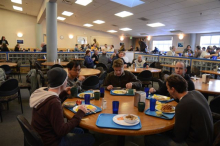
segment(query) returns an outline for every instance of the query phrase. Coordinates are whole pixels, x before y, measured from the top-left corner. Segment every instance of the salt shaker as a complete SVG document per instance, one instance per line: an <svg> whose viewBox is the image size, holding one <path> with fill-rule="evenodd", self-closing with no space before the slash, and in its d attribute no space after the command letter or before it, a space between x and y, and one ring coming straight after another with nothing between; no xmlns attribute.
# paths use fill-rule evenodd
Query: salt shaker
<svg viewBox="0 0 220 146"><path fill-rule="evenodd" d="M103 109L107 109L107 101L103 99L102 102L102 107Z"/></svg>

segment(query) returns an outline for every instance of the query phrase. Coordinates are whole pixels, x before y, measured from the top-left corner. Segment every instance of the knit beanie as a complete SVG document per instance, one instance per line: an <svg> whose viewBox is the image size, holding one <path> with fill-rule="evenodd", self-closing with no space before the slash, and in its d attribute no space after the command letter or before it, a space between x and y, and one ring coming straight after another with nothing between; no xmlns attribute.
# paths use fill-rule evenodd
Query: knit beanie
<svg viewBox="0 0 220 146"><path fill-rule="evenodd" d="M63 85L65 80L67 79L67 72L63 69L59 67L55 67L55 68L50 69L47 74L48 80L48 82L50 86L50 88L57 88Z"/></svg>

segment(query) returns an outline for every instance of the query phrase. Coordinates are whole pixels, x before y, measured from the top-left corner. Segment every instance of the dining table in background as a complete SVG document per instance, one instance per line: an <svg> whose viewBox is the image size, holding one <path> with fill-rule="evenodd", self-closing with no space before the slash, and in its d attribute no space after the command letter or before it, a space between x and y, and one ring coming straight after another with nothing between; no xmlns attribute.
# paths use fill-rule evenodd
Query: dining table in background
<svg viewBox="0 0 220 146"><path fill-rule="evenodd" d="M53 63L55 62L44 62L42 63L41 64L41 65L48 66L52 66L56 64L63 65L61 66L65 66L70 62L59 62L61 63L57 62Z"/></svg>
<svg viewBox="0 0 220 146"><path fill-rule="evenodd" d="M162 66L171 68L170 69L170 74L172 74L172 68L175 68L175 65L169 64L159 64Z"/></svg>
<svg viewBox="0 0 220 146"><path fill-rule="evenodd" d="M217 79L217 76L220 75L220 71L216 71L208 70L201 70L202 73L214 74L215 75L215 79Z"/></svg>
<svg viewBox="0 0 220 146"><path fill-rule="evenodd" d="M17 63L9 62L0 62L0 66L5 65L9 65L7 66L13 67L17 66Z"/></svg>
<svg viewBox="0 0 220 146"><path fill-rule="evenodd" d="M135 68L131 67L129 68L124 68L124 70L129 71L133 73L140 73L145 70L148 70L152 72L153 73L157 73L161 72L161 69L153 68Z"/></svg>
<svg viewBox="0 0 220 146"><path fill-rule="evenodd" d="M82 119L79 125L80 127L91 130L96 132L114 135L118 135L120 137L124 140L124 137L127 136L148 135L156 134L168 131L172 129L173 129L175 122L175 116L172 120L167 120L159 118L146 115L144 112L139 112L137 107L134 107L134 96L112 96L109 91L105 91L105 95L103 99L107 101L107 108L98 113L86 116ZM96 122L98 118L99 114L103 113L112 114L112 102L115 101L119 101L119 109L118 113L121 114L133 114L139 116L140 118L141 123L142 127L140 130L115 129L105 128L100 128L96 126ZM64 107L63 109L65 117L70 120L74 115L74 113ZM100 100L90 100L90 103L95 105L99 107L103 106L102 105L103 98L98 99ZM79 100L79 98L70 98L72 99L68 99L64 102L69 102ZM146 103L145 110L149 108L150 107L149 102L149 100L146 100ZM175 106L178 104L174 101L173 101L169 103Z"/></svg>
<svg viewBox="0 0 220 146"><path fill-rule="evenodd" d="M210 79L210 81L206 84L207 83L202 83L202 78L200 78L196 80L192 79L192 82L193 80L195 86L195 90L202 92L200 93L213 94L220 94L220 80L214 79Z"/></svg>
<svg viewBox="0 0 220 146"><path fill-rule="evenodd" d="M101 73L101 71L97 69L85 68L81 68L80 74L79 75L87 77L88 76L97 75ZM63 69L68 73L68 69L66 68Z"/></svg>

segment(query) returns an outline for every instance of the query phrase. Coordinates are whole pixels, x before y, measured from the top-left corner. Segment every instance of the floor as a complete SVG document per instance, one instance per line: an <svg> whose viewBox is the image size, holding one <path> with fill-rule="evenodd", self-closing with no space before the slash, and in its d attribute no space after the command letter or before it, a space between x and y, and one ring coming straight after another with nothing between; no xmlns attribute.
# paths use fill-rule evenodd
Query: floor
<svg viewBox="0 0 220 146"><path fill-rule="evenodd" d="M18 100L14 100L14 101L9 102L9 110L6 110L2 111L3 121L0 125L0 145L3 146L20 146L24 145L23 143L23 139L24 139L22 131L16 119L16 116L22 114L21 112L20 105L18 102ZM98 146L101 145L105 146L112 145L116 145L113 140L117 140L117 136L110 135L98 133L91 131L90 131L94 136L96 140L94 146ZM29 98L30 96L28 90L22 88L21 92L23 107L24 112L23 114L30 123L31 121L31 115L32 110L29 106ZM134 143L140 146L144 146L144 136L127 136L126 139L126 146L135 145L131 143ZM22 79L24 83L25 80L25 75L22 75ZM157 83L154 83L155 88L157 89L158 85ZM107 141L112 141L107 144L103 144ZM209 102L212 98L214 97L209 97Z"/></svg>

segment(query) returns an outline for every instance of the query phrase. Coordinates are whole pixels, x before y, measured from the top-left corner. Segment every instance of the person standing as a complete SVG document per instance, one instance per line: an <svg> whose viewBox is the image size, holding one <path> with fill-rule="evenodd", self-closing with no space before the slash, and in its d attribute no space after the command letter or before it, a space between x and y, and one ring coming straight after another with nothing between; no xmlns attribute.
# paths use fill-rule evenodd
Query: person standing
<svg viewBox="0 0 220 146"><path fill-rule="evenodd" d="M66 87L67 83L67 72L60 67L56 67L48 71L47 76L48 78L49 88L45 87L37 89L31 95L29 104L32 109L32 119L31 124L35 131L36 130L42 139L45 146L51 146L51 145L55 146L78 145L87 145L91 146L94 142L94 138L89 134L85 134L81 128L76 128L79 124L81 120L85 115L88 111L85 105L79 105L77 113L70 119L65 123L64 119L62 103L66 98L68 94L70 94L70 87Z"/></svg>
<svg viewBox="0 0 220 146"><path fill-rule="evenodd" d="M5 37L6 36L2 36L1 40L0 41L0 45L6 44L7 47L9 44Z"/></svg>
<svg viewBox="0 0 220 146"><path fill-rule="evenodd" d="M9 50L6 44L4 44L6 43L2 44L2 48L1 51L4 52L9 52Z"/></svg>
<svg viewBox="0 0 220 146"><path fill-rule="evenodd" d="M196 50L194 56L195 58L199 58L200 57L202 53L201 48L200 46L196 46Z"/></svg>
<svg viewBox="0 0 220 146"><path fill-rule="evenodd" d="M47 52L46 44L43 42L41 44L41 48L42 48L41 52Z"/></svg>
<svg viewBox="0 0 220 146"><path fill-rule="evenodd" d="M187 82L182 76L178 75L172 75L166 79L166 84L169 94L175 99L180 100L175 109L175 123L174 128L171 135L160 134L161 135L153 135L145 136L145 145L148 146L162 146L160 145L167 146L211 146L213 142L213 135L214 135L212 115L207 101L203 95L199 91L193 90L195 91L187 91Z"/></svg>
<svg viewBox="0 0 220 146"><path fill-rule="evenodd" d="M145 44L143 37L142 40L141 38L139 42L140 50L141 52L145 52L146 51L145 48L147 47L146 42Z"/></svg>

